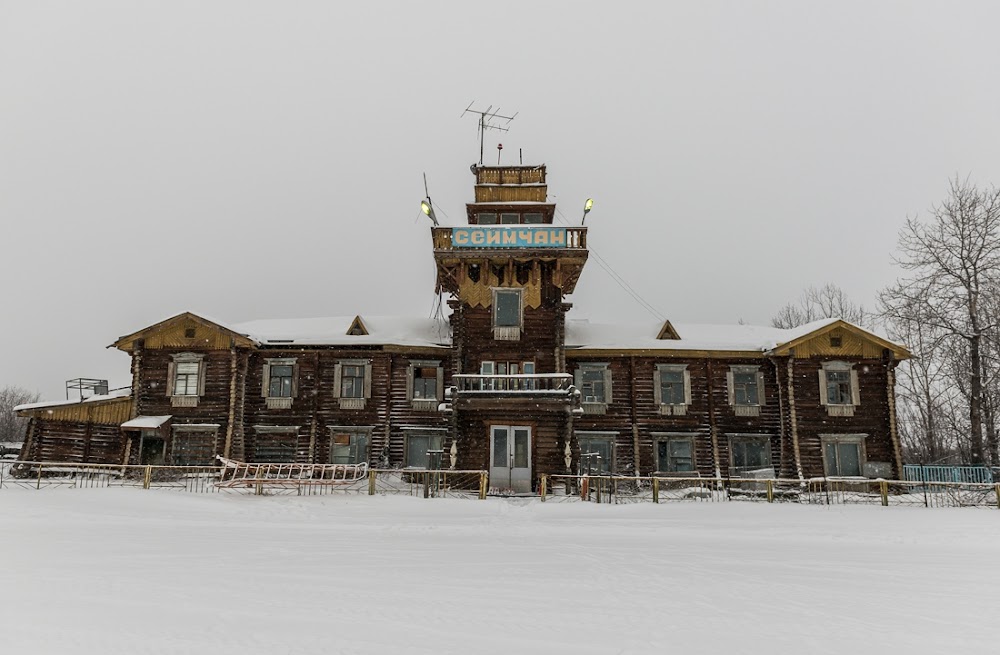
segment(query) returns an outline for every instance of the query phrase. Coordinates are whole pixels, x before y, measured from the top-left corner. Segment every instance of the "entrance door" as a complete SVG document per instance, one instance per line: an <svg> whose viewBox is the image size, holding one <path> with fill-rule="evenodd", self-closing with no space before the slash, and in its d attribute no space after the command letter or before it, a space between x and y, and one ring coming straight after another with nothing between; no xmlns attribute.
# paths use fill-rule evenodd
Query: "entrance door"
<svg viewBox="0 0 1000 655"><path fill-rule="evenodd" d="M491 429L491 453L490 486L504 490L508 489L518 493L531 493L531 464L530 460L531 428L527 426L511 426L493 425Z"/></svg>

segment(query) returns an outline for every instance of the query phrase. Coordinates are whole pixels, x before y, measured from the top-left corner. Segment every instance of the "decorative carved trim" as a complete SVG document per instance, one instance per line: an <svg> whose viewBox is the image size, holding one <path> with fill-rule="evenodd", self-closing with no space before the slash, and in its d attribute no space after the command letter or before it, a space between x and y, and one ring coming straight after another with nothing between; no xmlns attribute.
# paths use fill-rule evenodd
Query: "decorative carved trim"
<svg viewBox="0 0 1000 655"><path fill-rule="evenodd" d="M828 416L853 417L855 414L855 409L854 405L827 405Z"/></svg>
<svg viewBox="0 0 1000 655"><path fill-rule="evenodd" d="M687 404L661 404L659 407L659 411L661 415L683 416L687 414Z"/></svg>
<svg viewBox="0 0 1000 655"><path fill-rule="evenodd" d="M191 395L173 395L171 398L171 407L198 407L199 396Z"/></svg>
<svg viewBox="0 0 1000 655"><path fill-rule="evenodd" d="M366 404L366 398L339 398L339 405L340 409L357 410L364 409Z"/></svg>
<svg viewBox="0 0 1000 655"><path fill-rule="evenodd" d="M413 399L411 402L413 409L417 411L435 411L438 409L439 401L435 399Z"/></svg>
<svg viewBox="0 0 1000 655"><path fill-rule="evenodd" d="M511 327L494 327L493 330L494 340L512 341L519 341L521 334L521 328L516 326Z"/></svg>
<svg viewBox="0 0 1000 655"><path fill-rule="evenodd" d="M756 417L760 415L760 405L734 405L734 411L737 416Z"/></svg>
<svg viewBox="0 0 1000 655"><path fill-rule="evenodd" d="M607 404L603 403L582 403L583 413L585 414L605 415L607 411Z"/></svg>
<svg viewBox="0 0 1000 655"><path fill-rule="evenodd" d="M265 401L268 409L289 409L292 407L293 397L267 397Z"/></svg>

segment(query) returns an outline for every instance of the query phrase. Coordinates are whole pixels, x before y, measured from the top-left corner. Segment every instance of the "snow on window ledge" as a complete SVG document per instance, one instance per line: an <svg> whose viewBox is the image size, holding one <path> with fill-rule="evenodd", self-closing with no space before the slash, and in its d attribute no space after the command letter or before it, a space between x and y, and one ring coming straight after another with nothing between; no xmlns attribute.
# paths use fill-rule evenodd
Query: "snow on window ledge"
<svg viewBox="0 0 1000 655"><path fill-rule="evenodd" d="M266 397L266 405L268 409L290 409L292 406L292 397Z"/></svg>
<svg viewBox="0 0 1000 655"><path fill-rule="evenodd" d="M340 409L344 409L355 410L364 409L366 404L366 398L339 398L339 405Z"/></svg>
<svg viewBox="0 0 1000 655"><path fill-rule="evenodd" d="M171 398L171 405L174 407L197 407L199 399L199 396L193 395L173 395Z"/></svg>

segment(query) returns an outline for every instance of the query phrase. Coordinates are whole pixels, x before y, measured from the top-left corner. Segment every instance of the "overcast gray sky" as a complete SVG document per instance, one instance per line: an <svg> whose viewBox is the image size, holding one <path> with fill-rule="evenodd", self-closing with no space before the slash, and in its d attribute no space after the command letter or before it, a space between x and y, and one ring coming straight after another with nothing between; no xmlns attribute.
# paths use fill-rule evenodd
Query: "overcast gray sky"
<svg viewBox="0 0 1000 655"><path fill-rule="evenodd" d="M1000 183L1000 86L998 82L1000 5L994 2L668 2L482 3L184 2L0 0L0 255L4 273L0 385L19 384L58 399L65 379L87 375L129 384L129 357L105 347L118 337L186 309L226 320L367 313L428 315L433 301L433 266L427 221L419 214L423 171L444 224L460 224L474 184L468 166L479 158L475 120L459 116L470 101L519 113L508 134L487 134L487 164L502 141L506 162L548 163L551 195L569 221L578 221L584 199L594 197L589 244L646 299L674 322L764 323L807 285L834 282L867 306L895 274L889 260L900 224L943 197L949 176L969 175L978 183ZM591 261L572 298L575 316L606 321L649 320L651 316Z"/></svg>

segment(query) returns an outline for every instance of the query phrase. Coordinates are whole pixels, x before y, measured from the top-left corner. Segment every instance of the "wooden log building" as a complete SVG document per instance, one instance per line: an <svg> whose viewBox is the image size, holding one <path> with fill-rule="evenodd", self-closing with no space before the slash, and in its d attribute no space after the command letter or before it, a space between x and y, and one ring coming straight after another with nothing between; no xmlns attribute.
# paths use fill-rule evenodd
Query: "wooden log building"
<svg viewBox="0 0 1000 655"><path fill-rule="evenodd" d="M448 295L449 320L365 316L223 324L187 312L117 339L113 346L132 356L132 393L123 397L93 397L78 403L38 403L19 409L31 421L21 460L129 464L213 465L217 455L254 462L368 463L386 467L487 469L493 489L531 492L542 474L589 472L651 475L810 478L824 475L899 478L902 464L894 411L894 371L907 349L842 320L826 319L788 330L764 327L663 324L600 325L569 318L571 295L588 259L587 228L555 225L555 204L547 201L546 166L474 166L475 201L467 204L467 226L431 228L437 291Z"/></svg>

